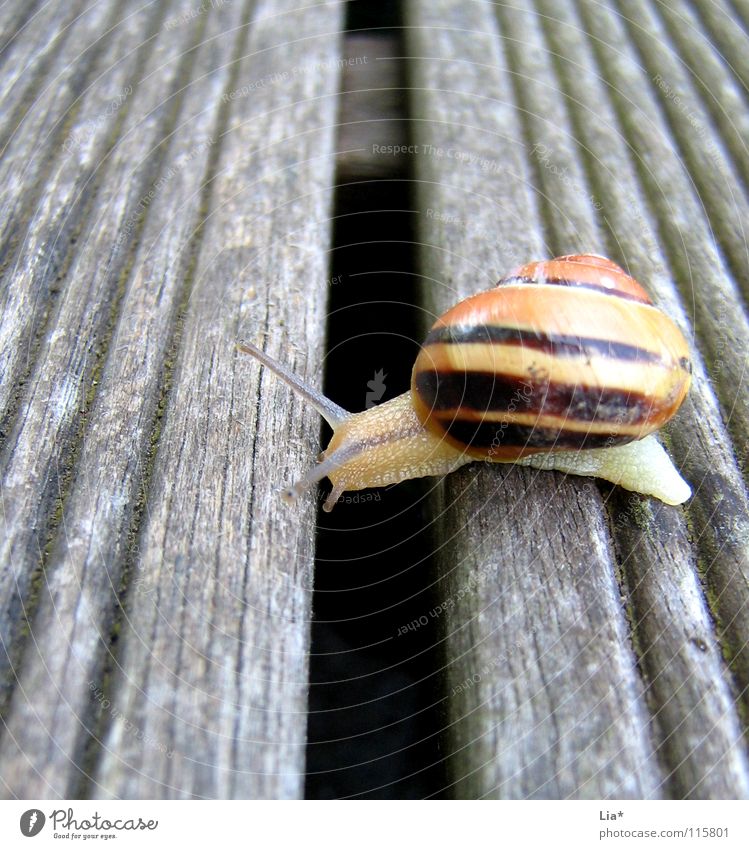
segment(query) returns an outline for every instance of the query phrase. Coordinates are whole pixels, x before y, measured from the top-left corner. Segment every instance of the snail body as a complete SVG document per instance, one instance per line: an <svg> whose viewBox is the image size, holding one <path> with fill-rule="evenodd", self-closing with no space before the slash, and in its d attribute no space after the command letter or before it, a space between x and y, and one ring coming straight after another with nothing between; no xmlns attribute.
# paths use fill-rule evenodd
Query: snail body
<svg viewBox="0 0 749 849"><path fill-rule="evenodd" d="M688 391L691 371L688 345L675 323L653 305L644 289L615 263L595 255L576 255L530 263L503 278L496 287L465 299L441 316L431 329L414 363L410 392L360 413L348 413L308 386L253 345L239 345L240 350L254 355L314 404L335 431L321 462L288 493L293 497L309 484L328 476L334 487L323 508L329 511L344 491L387 485L416 477L445 474L471 461L510 462L602 478L673 504L684 502L692 493L652 434L675 414Z"/></svg>

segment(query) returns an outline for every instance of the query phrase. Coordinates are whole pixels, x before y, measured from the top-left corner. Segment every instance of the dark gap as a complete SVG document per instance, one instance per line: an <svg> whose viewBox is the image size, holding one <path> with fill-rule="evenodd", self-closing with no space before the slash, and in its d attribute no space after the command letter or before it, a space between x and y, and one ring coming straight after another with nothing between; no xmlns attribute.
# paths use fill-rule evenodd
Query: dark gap
<svg viewBox="0 0 749 849"><path fill-rule="evenodd" d="M311 653L306 798L421 798L438 794L446 786L440 730L444 725L439 684L438 630L429 612L438 603L431 587L435 576L428 558L432 545L423 481L410 481L390 488L345 494L330 515L319 510ZM409 389L411 370L420 342L412 181L402 162L393 160L376 179L358 179L341 166L335 200L325 390L332 399L353 412L386 401ZM397 6L359 2L349 3L348 30L375 25L384 50L402 56ZM401 73L400 121L405 126L406 94ZM375 101L372 105L373 133L378 133L382 117ZM326 445L332 432L326 426L322 442ZM331 485L325 480L320 493L326 495ZM427 622L408 629L409 622ZM345 105L340 125L346 124Z"/></svg>
<svg viewBox="0 0 749 849"><path fill-rule="evenodd" d="M401 34L395 31L402 26L402 0L348 0L346 11L345 32L350 33L359 30L365 30L371 35L394 35L400 46Z"/></svg>

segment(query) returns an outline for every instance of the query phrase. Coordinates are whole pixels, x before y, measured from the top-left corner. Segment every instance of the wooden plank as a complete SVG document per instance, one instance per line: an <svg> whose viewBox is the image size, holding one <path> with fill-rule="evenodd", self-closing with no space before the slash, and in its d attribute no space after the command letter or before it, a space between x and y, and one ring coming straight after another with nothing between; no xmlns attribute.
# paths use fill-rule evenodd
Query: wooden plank
<svg viewBox="0 0 749 849"><path fill-rule="evenodd" d="M745 141L749 134L748 92L735 78L718 45L711 41L703 29L697 13L688 4L675 8L668 4L654 4L645 20L638 19L638 26L643 28L643 40L647 35L647 41L665 39L665 44L674 55L675 64L689 81L691 90L684 92L690 107L685 110L682 102L682 112L687 114L691 129L690 135L704 133L699 119L707 117L725 146L743 183L731 185L731 197L744 196L749 182L749 152ZM749 39L743 31L734 29L727 44L733 61L740 55L742 64L746 61ZM701 112L695 112L691 104L698 99ZM670 77L670 68L664 68L661 75ZM736 208L734 215L741 215L741 210ZM667 94L672 100L676 91Z"/></svg>
<svg viewBox="0 0 749 849"><path fill-rule="evenodd" d="M712 116L696 94L688 69L709 81L711 65L707 58L708 51L691 49L686 55L686 67L655 12L652 0L617 0L623 14L617 26L628 34L628 41L636 46L638 62L647 70L658 93L662 109L666 112L673 136L684 159L684 165L714 228L715 237L747 302L749 302L749 268L746 245L749 238L749 202L741 176L746 180L749 173L749 159L743 139L737 136L746 126L746 112L743 108L735 115L720 115L720 106L725 104L731 93L727 79L723 81L723 95L712 94L712 98L721 98ZM602 17L618 17L617 12L602 4Z"/></svg>
<svg viewBox="0 0 749 849"><path fill-rule="evenodd" d="M45 5L44 13L33 18L19 43L11 45L14 67L28 72L18 78L9 74L5 91L0 92L5 119L0 130L0 144L3 154L0 164L0 184L4 187L0 199L0 269L10 260L9 251L22 237L18 229L24 218L22 210L32 209L41 187L34 182L43 179L57 153L58 138L64 131L65 123L75 115L74 105L101 50L109 41L103 35L122 13L123 5L105 1L91 6L76 19L75 14L85 3ZM37 78L35 62L46 74L43 85ZM58 51L47 57L47 50L54 51L57 46ZM141 13L150 17L152 9Z"/></svg>
<svg viewBox="0 0 749 849"><path fill-rule="evenodd" d="M40 4L48 18L29 17L28 34L43 54L21 87L41 89L0 164L8 184L2 314L13 379L3 384L8 442L3 456L0 640L6 650L1 758L5 796L299 797L303 782L314 505L309 497L292 510L276 500L276 491L312 462L318 447L318 418L233 347L240 336L259 342L314 383L320 380L333 163L346 178L381 175L369 131L334 140L339 77L364 130L377 103L382 145L408 142L388 118L397 72L386 83L365 63L341 66L337 55L340 5L321 2L307 9L247 1L187 15L177 2L128 19L129 6L99 4L66 30L61 10ZM455 794L469 796L749 797L749 775L740 714L749 708L749 506L745 489L747 429L746 364L749 322L739 306L742 269L734 270L743 222L745 151L731 128L745 121L746 93L693 29L693 12L626 0L627 25L616 11L563 0L530 0L510 5L419 2L410 9L409 55L415 55L414 147L428 312L435 314L530 257L597 249L626 264L695 340L694 389L664 440L696 491L686 508L674 509L592 482L526 469L467 467L443 484L433 482L449 726L446 730ZM736 0L734 10L719 2L708 23L728 57L740 57L743 31L733 37L714 16L746 7ZM715 149L733 196L698 192ZM343 55L379 58L380 38L350 41ZM639 65L656 35L664 44L645 72ZM107 105L134 79L132 91L112 113ZM43 26L59 35L47 50L39 39ZM21 115L20 88L8 92ZM107 20L127 19L108 34Z"/></svg>
<svg viewBox="0 0 749 849"><path fill-rule="evenodd" d="M622 587L659 742L659 756L670 774L666 788L669 795L726 798L749 793L746 759L732 689L695 567L696 556L713 557L713 572L740 573L746 566L744 546L728 544L725 512L714 509L723 500L746 505L745 492L704 364L698 354L693 358L693 385L688 402L668 431L672 455L696 488L686 515L651 500L616 493L610 502L612 529L622 571ZM558 79L559 90L540 89L549 93L548 102L531 100L529 114L543 114L551 125L543 141L547 151L540 178L545 192L579 226L581 237L589 238L590 197L599 208L600 218L609 224L607 240L599 243L646 284L662 308L691 336L687 313L668 269L668 260L656 236L658 228L638 180L625 139L582 26L568 2L541 0L537 7L547 41L530 38L535 29L533 16L523 16L530 53L551 63L537 79ZM585 191L571 191L571 181L559 179L547 165L558 163L552 146L573 138L576 158L587 163ZM696 553L691 550L689 528L699 527ZM717 559L707 541L719 541ZM525 51L518 49L519 63L525 62Z"/></svg>
<svg viewBox="0 0 749 849"><path fill-rule="evenodd" d="M49 74L55 82L43 88L19 126L13 129L13 137L0 162L0 183L4 188L0 203L0 266L2 273L0 288L0 370L4 377L0 391L0 445L9 429L23 380L27 377L37 352L38 338L55 306L54 301L88 202L95 193L104 163L116 137L115 128L121 122L138 62L142 60L144 51L132 50L153 25L153 9L128 16L107 38L104 33L114 13L125 16L126 5L113 2L108 8L106 2L77 22L72 36L50 62ZM100 53L98 63L80 60L81 45L98 42L107 47ZM71 102L89 72L98 80L80 99L70 118ZM22 96L31 101L27 91Z"/></svg>
<svg viewBox="0 0 749 849"><path fill-rule="evenodd" d="M601 491L592 483L521 468L485 467L478 463L450 476L437 490L434 518L439 525L438 558L443 599L450 745L456 793L472 797L655 797L664 778L655 754L635 658L629 646ZM527 149L512 88L511 76L490 4L418 3L412 5L409 55L413 56L415 139L425 153L416 157L428 308L438 313L460 298L493 284L499 275L523 261L548 254L539 206L545 198L533 198Z"/></svg>
<svg viewBox="0 0 749 849"><path fill-rule="evenodd" d="M0 67L6 67L0 82L0 104L6 118L0 134L0 147L4 146L8 136L16 130L18 122L10 117L25 103L25 109L33 109L39 79L43 78L45 69L55 55L63 52L63 46L72 32L77 52L81 52L81 46L89 43L78 39L83 35L82 28L99 19L100 15L110 16L112 7L106 5L84 16L84 22L75 25L87 6L80 0L65 4L43 4L33 16L28 14L28 4L6 4L1 13L4 19L0 21L0 33L9 35L0 51Z"/></svg>
<svg viewBox="0 0 749 849"><path fill-rule="evenodd" d="M230 75L222 33L240 25L241 10L227 11L163 33L151 50L150 62L134 54L129 71L134 90L120 145L103 170L97 205L90 218L79 224L87 237L64 281L60 313L45 342L16 433L3 487L5 561L13 567L3 584L7 617L2 626L12 639L19 609L31 619L27 586L41 559L50 511L56 509L57 489L68 485L56 476L75 462L76 477L62 518L58 543L47 558L33 628L34 640L21 669L11 671L20 680L5 720L6 732L2 740L5 792L10 795L71 796L85 779L82 762L88 734L96 732L101 709L90 687L102 687L103 652L107 650L137 503L151 449L150 445L176 310L186 294L183 281L190 262L190 243L200 219L201 185L215 143L219 108ZM124 258L147 218L134 278L120 281ZM76 147L60 172L87 164L88 146ZM209 19L208 33L213 36L194 65L189 50L201 37ZM82 448L76 446L81 409L89 424ZM185 88L185 70L192 68L198 81L182 96L172 94ZM52 197L66 198L70 182L49 186ZM154 150L176 128L174 139L162 158ZM130 45L141 32L125 30L122 34ZM55 694L41 702L26 695L41 692ZM161 10L176 15L181 7L176 3ZM98 274L105 256L111 256L109 267ZM104 78L101 95L106 95L112 82ZM107 318L117 327L113 335L106 331ZM99 338L98 358L90 355Z"/></svg>
<svg viewBox="0 0 749 849"><path fill-rule="evenodd" d="M721 222L707 221L669 138L668 131L617 15L589 15L585 4L577 5L583 28L589 30L597 63L594 72L606 79L619 79L623 85L608 87L623 137L633 151L639 178L657 223L657 233L668 261L663 272L677 283L684 310L694 323L696 344L705 359L707 383L697 376L696 391L691 394L686 411L694 405L694 418L682 420L696 423L695 432L671 428L672 440L691 480L702 490L689 504L692 532L698 544L698 563L724 652L736 681L736 692L746 706L749 689L749 534L745 492L739 487L727 444L721 438L711 408L710 385L721 403L721 416L733 439L733 450L745 479L747 440L742 410L746 389L742 376L747 366L747 318L738 292L712 238L711 227L719 228ZM634 233L630 240L634 251L638 238ZM697 423L704 414L709 427ZM622 93L626 79L626 97Z"/></svg>
<svg viewBox="0 0 749 849"><path fill-rule="evenodd" d="M148 514L144 519L132 572L142 580L139 589L132 585L129 609L119 641L124 644L113 685L112 708L142 732L142 740L122 721L110 721L95 777L94 795L129 797L299 797L303 791L313 536L316 502L312 494L292 510L279 498L278 491L313 461L319 449L319 417L290 397L288 389L233 349L237 338L266 339L269 351L315 383L321 379L334 136L339 83L341 4L325 2L304 7L287 0L258 4L242 50L229 107L229 125L222 137L202 244L151 483ZM253 88L254 82L282 68L290 77L279 84ZM290 43L290 31L301 35Z"/></svg>
<svg viewBox="0 0 749 849"><path fill-rule="evenodd" d="M731 4L734 8L737 16L743 23L743 28L749 32L749 0L731 0Z"/></svg>
<svg viewBox="0 0 749 849"><path fill-rule="evenodd" d="M39 353L18 400L18 412L1 459L3 528L0 544L0 636L3 648L0 654L0 670L3 702L14 683L8 667L17 661L19 627L34 608L26 609L34 572L44 565L44 554L59 519L58 511L67 488L96 375L106 348L108 322L115 320L122 293L120 278L142 218L143 202L151 189L160 156L158 148L173 108L165 92L177 88L179 56L191 46L189 30L184 30L152 54L152 70L165 63L158 89L154 81L130 104L123 127L123 136L128 139L106 162L97 180L97 205L88 216L78 219L67 232L80 231L74 259L58 280L54 270L39 264L37 254L24 254L18 265L19 275L10 284L12 309L2 317L11 321L14 315L29 333L34 323L34 304L54 288L60 291L50 332L39 342ZM55 195L81 216L87 207L76 207L70 184L75 182L76 164L95 169L88 159L91 153L85 145L61 161L59 186L53 179L48 183L46 208L33 223L31 247L41 248L54 238L56 219ZM31 351L7 322L6 334L16 348L10 361L22 374ZM143 66L143 55L129 69L135 75ZM133 35L128 28L122 36Z"/></svg>
<svg viewBox="0 0 749 849"><path fill-rule="evenodd" d="M695 0L694 5L700 19L695 26L706 31L705 35L719 50L723 60L741 83L744 97L749 86L749 35L743 27L742 22L727 0Z"/></svg>
<svg viewBox="0 0 749 849"><path fill-rule="evenodd" d="M11 52L10 48L14 41L22 36L30 20L34 18L38 10L39 2L32 2L21 4L4 3L0 10L0 68L5 63Z"/></svg>

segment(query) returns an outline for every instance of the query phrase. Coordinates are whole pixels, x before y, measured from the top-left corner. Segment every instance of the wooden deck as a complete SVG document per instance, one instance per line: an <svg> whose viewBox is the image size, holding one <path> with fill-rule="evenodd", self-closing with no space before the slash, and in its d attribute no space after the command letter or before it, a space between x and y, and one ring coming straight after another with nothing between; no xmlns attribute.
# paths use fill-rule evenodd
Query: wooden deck
<svg viewBox="0 0 749 849"><path fill-rule="evenodd" d="M347 3L280 0L142 3L69 1L3 5L0 9L0 476L0 788L9 798L298 798L305 793L310 661L326 653L311 642L319 497L311 493L290 509L277 492L312 464L321 447L319 418L267 372L235 352L238 339L254 340L317 386L322 385L333 289L365 301L367 268L338 280L331 259L342 218L340 183L365 202L380 187L408 184L416 270L415 341L435 315L529 259L576 252L603 253L627 267L686 332L694 352L694 389L662 440L695 492L679 509L593 481L529 469L476 464L412 490L420 505L408 518L425 549L402 565L417 588L406 619L395 589L390 636L427 627L429 650L408 659L417 679L430 681L437 726L422 741L443 778L420 794L480 798L749 798L749 503L747 499L749 299L749 3L742 1L581 0L406 0L398 27L346 33ZM361 646L345 646L351 685L371 666L365 616ZM336 706L312 717L330 740L351 746ZM373 768L371 786L327 795L393 795L405 793ZM328 367L326 390L344 404L346 377ZM341 621L354 615L333 593L323 607ZM359 590L379 580L350 555ZM374 521L351 506L351 524Z"/></svg>

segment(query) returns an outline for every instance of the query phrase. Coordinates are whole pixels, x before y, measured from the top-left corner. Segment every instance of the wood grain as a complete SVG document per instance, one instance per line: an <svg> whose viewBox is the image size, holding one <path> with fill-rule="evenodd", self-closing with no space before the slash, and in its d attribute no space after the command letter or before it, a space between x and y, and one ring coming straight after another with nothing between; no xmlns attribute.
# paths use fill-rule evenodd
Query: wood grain
<svg viewBox="0 0 749 849"><path fill-rule="evenodd" d="M748 528L739 515L749 516L746 506L728 510L728 505L746 505L746 495L704 362L696 355L693 365L693 388L675 423L667 428L668 446L696 490L683 515L651 501L620 494L611 502L611 526L623 568L623 592L629 600L631 620L639 635L640 666L648 682L649 700L667 751L663 753L674 772L670 782L673 795L706 794L730 798L736 787L746 795L746 762L734 703L744 684L735 689L719 654L733 642L725 632L715 635L696 566L709 561L711 566L705 577L712 597L744 599L740 575L746 573ZM587 165L588 183L608 232L607 253L623 262L639 280L644 281L660 306L691 336L688 305L683 304L663 246L657 238L658 226L628 153L626 133L619 124L582 26L569 2L538 3L550 52L569 114L570 136L575 138L579 156ZM587 198L559 187L567 214L580 215ZM708 697L716 687L716 699Z"/></svg>
<svg viewBox="0 0 749 849"><path fill-rule="evenodd" d="M729 80L713 62L713 52L702 43L697 45L690 38L681 50L672 41L656 9L659 4L653 0L618 0L616 8L626 28L628 39L636 49L637 60L650 75L684 161L683 170L687 170L714 229L716 239L745 298L749 303L749 268L747 261L749 202L744 190L749 172L749 157L742 134L746 129L746 113L741 109L736 115L730 104L736 102L737 91L733 91ZM711 91L712 111L703 103L704 89L712 83ZM667 12L663 14L673 27L679 16ZM615 17L615 13L607 10L600 18ZM678 27L678 32L686 33L688 27Z"/></svg>
<svg viewBox="0 0 749 849"><path fill-rule="evenodd" d="M695 346L702 351L705 361L705 380L697 372L695 392L691 392L686 411L695 410L692 418L682 417L687 429L671 428L674 448L699 492L690 504L693 537L698 546L698 563L724 652L737 679L736 691L746 705L749 665L745 632L749 610L749 536L745 489L739 486L735 473L736 461L746 481L746 439L741 404L734 401L746 395L746 348L729 340L744 338L748 325L740 297L715 245L710 228L719 229L720 220L707 220L671 141L662 150L657 169L641 167L659 147L660 140L670 137L642 74L624 61L628 54L625 34L617 17L588 16L583 5L582 28L589 27L597 60L594 72L603 77L629 73L626 97L621 87L611 87L611 99L621 125L621 135L634 151L639 179L655 219L655 227L667 263L660 277L669 276L677 285L668 308L678 310L676 294L681 298L683 315L693 314ZM713 407L711 388L721 402L721 417L732 438L732 447L721 437ZM632 120L633 103L648 120ZM629 238L634 251L641 238L633 232ZM669 200L678 196L678 208Z"/></svg>
<svg viewBox="0 0 749 849"><path fill-rule="evenodd" d="M104 174L103 164L117 139L117 128L127 110L138 63L143 61L143 36L154 26L152 9L126 16L123 4L98 4L69 27L73 32L50 59L46 82L39 92L22 75L8 97L16 93L28 111L21 119L8 109L10 140L0 161L0 268L3 274L0 289L0 369L4 377L0 389L0 430L9 430L22 390L38 352L39 336L59 302L60 283L74 252L81 223ZM49 27L49 21L35 19L27 37L50 38L49 30L36 33L36 26ZM106 31L115 12L125 20L110 33ZM81 95L81 91L91 77L98 82ZM62 8L55 4L46 4L45 9Z"/></svg>
<svg viewBox="0 0 749 849"><path fill-rule="evenodd" d="M697 12L687 4L677 9L667 4L653 4L644 20L637 21L644 30L643 39L663 39L684 77L682 81L689 84L686 94L689 104L698 101L700 113L689 110L690 134L704 135L701 127L695 123L701 114L708 126L714 127L715 140L720 139L740 178L734 182L730 200L743 195L742 186L749 186L749 151L745 141L749 133L749 116L746 109L748 91L737 81L720 49L702 29ZM749 45L749 40L741 30L735 30L732 36L731 60L737 55L744 57L736 48L743 42L745 50ZM624 8L636 14L641 10L636 5ZM713 148L707 139L707 150L712 153Z"/></svg>
<svg viewBox="0 0 749 849"><path fill-rule="evenodd" d="M111 323L115 321L122 294L122 277L142 219L143 199L151 192L159 162L158 146L163 139L171 107L161 86L176 87L180 84L177 59L196 36L188 30L153 52L152 70L167 62L159 85L145 86L136 106L128 110L122 133L130 142L119 146L113 156L91 164L86 151L75 149L72 162L61 147L57 151L62 189L53 180L48 187L50 202L45 214L33 222L31 248L55 242L58 219L54 197L82 216L85 207L75 206L75 188L70 188L79 160L84 169L101 169L96 191L97 203L89 215L63 227L62 238L77 230L75 254L58 281L56 271L39 263L36 253L25 254L15 277L7 281L10 302L3 316L15 359L8 366L9 383L14 376L12 366L31 369L23 383L1 463L4 531L0 546L0 631L5 651L0 654L0 670L6 690L9 685L7 650L14 645L20 618L30 616L33 608L26 610L33 575L41 566L76 459L77 445L86 426L95 375L100 368ZM35 361L25 364L34 348L12 323L17 317L21 333L29 333L37 320L35 305L43 311L50 287L57 290L54 322L40 343ZM133 30L124 32L131 51ZM137 65L131 65L130 73L137 74Z"/></svg>
<svg viewBox="0 0 749 849"><path fill-rule="evenodd" d="M99 27L112 13L114 7L110 4L99 4L100 8L86 10L86 3L74 1L66 4L42 3L34 14L29 14L31 4L4 4L0 24L5 44L0 50L0 67L5 68L0 83L0 100L5 118L0 133L0 147L4 147L8 139L19 127L21 115L32 109L39 92L39 83L45 84L45 72L50 71L60 73L65 67L58 62L65 53L70 60L70 47L79 53L83 44L87 46L92 42L80 40L87 26Z"/></svg>
<svg viewBox="0 0 749 849"><path fill-rule="evenodd" d="M743 26L745 30L749 30L749 4L748 0L731 0L731 5L734 7L737 18L743 22ZM703 4L706 0L702 0Z"/></svg>
<svg viewBox="0 0 749 849"><path fill-rule="evenodd" d="M580 24L590 33L601 76L617 82L608 88L624 134L631 148L641 181L657 221L658 235L668 252L670 272L680 287L682 300L697 332L695 340L706 362L709 375L722 408L722 416L732 436L737 458L746 480L746 464L749 441L749 391L745 378L749 337L749 322L744 311L732 307L742 301L739 289L716 242L717 235L725 227L732 231L737 225L732 219L706 217L701 197L696 194L693 177L663 116L663 109L658 101L660 88L640 67L638 53L631 43L622 19L602 6L594 16L585 4L579 4ZM691 127L682 127L684 135L692 133Z"/></svg>
<svg viewBox="0 0 749 849"><path fill-rule="evenodd" d="M7 690L20 678L6 721L8 732L1 741L9 767L5 779L11 794L34 780L40 796L74 794L79 773L72 768L73 748L80 735L80 704L89 705L88 679L82 683L109 632L132 511L142 476L159 388L170 317L180 293L177 279L154 290L150 279L125 294L128 252L135 245L144 215L143 199L151 196L162 163L187 180L183 190L198 205L201 169L208 152L205 146L193 169L179 166L176 149L168 160L154 153L170 129L172 110L169 95L182 84L180 59L200 34L188 26L154 47L150 63L125 65L131 75L118 83L139 81L123 127L124 140L112 156L90 163L87 147L60 152L62 187L49 186L63 205L68 200L78 163L90 172L100 168L96 208L74 225L82 231L75 258L60 283L60 303L52 327L43 340L9 443L10 451L2 485L4 515L2 597L3 644L12 648L3 668ZM15 668L20 659L19 618L32 622L33 647L26 656L25 677ZM174 263L183 243L168 243L161 263ZM108 360L123 373L102 385L101 377ZM137 334L137 342L119 344L112 328ZM32 693L49 691L51 681L57 697L35 705ZM37 225L53 233L58 220L56 211ZM131 52L136 30L125 28L122 46ZM165 194L176 202L170 217L179 216L179 194ZM35 765L33 780L26 775L28 759ZM62 502L70 495L73 506L65 513ZM163 222L151 237L151 244L158 238ZM75 672L70 668L71 656L77 658ZM35 573L42 586L30 584ZM32 275L19 283L36 283ZM154 323L149 333L145 315ZM81 593L90 591L85 605Z"/></svg>
<svg viewBox="0 0 749 849"><path fill-rule="evenodd" d="M712 43L731 73L735 75L742 87L742 95L746 96L749 78L749 35L736 12L726 0L697 0L693 5L699 17L694 26L703 30L705 38Z"/></svg>
<svg viewBox="0 0 749 849"><path fill-rule="evenodd" d="M34 1L26 4L4 4L0 10L0 53L0 67L4 63L10 53L9 49L13 42L21 36L31 18L35 15L36 11Z"/></svg>

